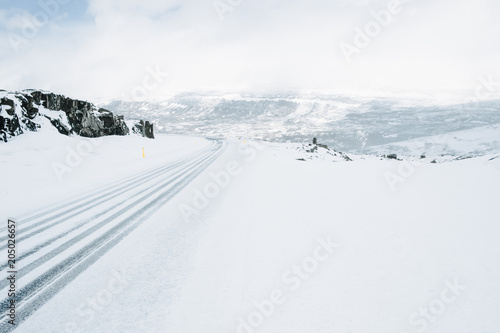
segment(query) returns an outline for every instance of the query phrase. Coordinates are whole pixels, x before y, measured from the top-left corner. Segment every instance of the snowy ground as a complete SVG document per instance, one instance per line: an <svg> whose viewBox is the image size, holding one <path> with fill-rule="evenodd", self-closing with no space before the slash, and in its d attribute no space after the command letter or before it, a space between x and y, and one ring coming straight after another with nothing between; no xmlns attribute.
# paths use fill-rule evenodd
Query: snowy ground
<svg viewBox="0 0 500 333"><path fill-rule="evenodd" d="M440 135L423 137L416 139L378 146L369 147L361 151L364 153L377 154L385 154L396 153L400 155L415 156L425 155L440 160L451 160L458 157L460 158L499 153L500 149L500 123L495 125L483 126L472 129L447 133ZM448 157L443 159L444 155Z"/></svg>
<svg viewBox="0 0 500 333"><path fill-rule="evenodd" d="M458 161L434 164L354 156L352 163L323 152L320 157L301 161L296 159L308 155L288 145L258 143L242 139L226 139L227 148L221 156L151 216L63 288L52 295L14 332L240 332L334 333L341 332L497 332L500 328L500 270L498 237L500 233L498 202L500 193L500 151L491 151L485 156ZM54 163L66 164L71 151L83 150L89 140L42 133L31 133L19 137L0 148L0 170L3 177L0 217L18 219L21 236L24 217L109 185L127 177L133 177L209 148L212 141L195 137L163 136L150 140L134 137L107 137L92 146L92 151L70 166L72 173L54 172Z"/></svg>

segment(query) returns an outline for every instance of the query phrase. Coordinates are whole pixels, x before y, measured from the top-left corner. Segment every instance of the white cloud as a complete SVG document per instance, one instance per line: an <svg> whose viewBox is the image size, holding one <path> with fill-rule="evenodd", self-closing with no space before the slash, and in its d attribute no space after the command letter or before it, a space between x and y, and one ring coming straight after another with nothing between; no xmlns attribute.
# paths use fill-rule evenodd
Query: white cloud
<svg viewBox="0 0 500 333"><path fill-rule="evenodd" d="M493 0L479 0L473 3L466 0L415 0L405 5L403 11L364 49L348 65L339 47L341 42L353 43L355 26L362 28L372 19L370 12L385 9L389 1L371 0L360 1L282 0L241 0L221 23L211 1L194 0L188 1L90 0L88 11L94 21L64 27L48 27L17 54L5 47L1 48L0 85L8 89L37 87L59 91L79 97L127 97L135 86L140 85L147 74L146 67L158 66L171 74L151 95L169 94L178 91L211 90L275 90L319 88L346 89L435 89L474 87L477 77L497 72L499 23L494 15L500 5Z"/></svg>
<svg viewBox="0 0 500 333"><path fill-rule="evenodd" d="M32 24L37 21L31 14L25 11L21 10L0 10L0 27L1 27L10 31L19 31L27 24L25 23Z"/></svg>

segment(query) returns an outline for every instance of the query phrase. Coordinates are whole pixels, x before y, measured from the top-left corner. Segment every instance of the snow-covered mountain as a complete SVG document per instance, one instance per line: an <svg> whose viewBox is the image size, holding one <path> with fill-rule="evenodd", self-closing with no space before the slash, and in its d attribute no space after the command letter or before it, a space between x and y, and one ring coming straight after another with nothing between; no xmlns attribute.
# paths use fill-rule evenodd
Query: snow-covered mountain
<svg viewBox="0 0 500 333"><path fill-rule="evenodd" d="M163 101L138 102L122 101L109 101L101 103L101 107L112 109L131 118L140 118L145 117L152 120L158 132L173 134L192 134L216 137L244 137L277 142L310 142L314 136L321 142L340 150L351 151L362 151L366 148L481 127L500 123L500 100L447 105L405 99L385 98L370 98L318 95L320 96L280 95L269 96L239 95L210 96L195 94L183 94L171 97Z"/></svg>
<svg viewBox="0 0 500 333"><path fill-rule="evenodd" d="M478 127L471 129L446 133L438 135L421 137L415 139L376 146L368 147L362 151L371 155L375 154L379 155L395 153L399 155L408 156L417 156L440 160L444 161L449 160L460 159L491 154L496 154L500 152L500 124L492 125Z"/></svg>
<svg viewBox="0 0 500 333"><path fill-rule="evenodd" d="M99 137L109 135L128 135L131 131L147 137L153 138L153 129L151 123L142 121L127 124L122 116L118 116L106 109L97 107L92 103L67 97L49 92L38 90L27 90L12 92L0 90L0 141L7 142L11 137L16 136L28 131L38 131L44 128L54 128L60 133L66 135L75 134L85 137Z"/></svg>

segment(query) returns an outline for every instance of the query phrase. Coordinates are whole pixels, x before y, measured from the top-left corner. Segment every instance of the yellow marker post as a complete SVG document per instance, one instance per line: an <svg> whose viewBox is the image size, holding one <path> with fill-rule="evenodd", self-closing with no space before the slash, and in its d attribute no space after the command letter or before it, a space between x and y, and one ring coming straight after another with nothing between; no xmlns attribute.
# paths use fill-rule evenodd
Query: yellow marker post
<svg viewBox="0 0 500 333"><path fill-rule="evenodd" d="M143 147L142 149L143 155L143 159L145 156L145 152Z"/></svg>

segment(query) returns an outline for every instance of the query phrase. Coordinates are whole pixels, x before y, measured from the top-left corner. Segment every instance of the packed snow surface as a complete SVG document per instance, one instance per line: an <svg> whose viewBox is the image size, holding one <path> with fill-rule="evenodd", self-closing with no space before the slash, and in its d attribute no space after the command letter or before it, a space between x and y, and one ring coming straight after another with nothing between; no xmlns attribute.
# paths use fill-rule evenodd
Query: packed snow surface
<svg viewBox="0 0 500 333"><path fill-rule="evenodd" d="M191 136L158 135L156 141L133 136L87 139L43 132L28 133L0 146L0 168L2 183L0 216L4 222L9 218L18 221L18 237L35 222L22 222L42 212L80 205L78 198L96 198L86 213L65 220L50 213L46 216L61 220L60 226L40 232L41 237L68 237L79 232L71 223L80 223L77 217L89 215L87 229L147 192L144 203L130 209L152 211L145 219L134 220L135 228L76 275L60 272L61 289L47 287L47 296L14 332L207 332L272 333L405 332L497 332L500 328L500 247L499 243L500 151L491 144L485 154L464 159L442 158L420 143L410 142L401 145L411 157L391 160L375 155L350 155L352 162L323 149L308 154L309 144L285 144L256 141L241 136L218 141ZM112 235L112 218L107 226L42 263L18 281L18 289L76 253L102 235ZM477 143L478 133L469 132L431 140L452 147L466 139ZM44 254L57 249L56 245L48 244L38 253L19 261L20 269L26 268ZM19 244L20 256L39 241L36 235ZM152 210L147 203L164 194L170 199ZM488 129L487 136L495 136L495 129ZM115 199L112 188L121 188Z"/></svg>

